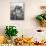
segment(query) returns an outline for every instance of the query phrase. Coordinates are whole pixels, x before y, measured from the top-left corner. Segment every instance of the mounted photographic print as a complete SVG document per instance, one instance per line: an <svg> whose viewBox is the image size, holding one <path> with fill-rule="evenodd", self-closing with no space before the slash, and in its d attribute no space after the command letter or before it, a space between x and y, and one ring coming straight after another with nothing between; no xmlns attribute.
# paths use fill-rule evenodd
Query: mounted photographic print
<svg viewBox="0 0 46 46"><path fill-rule="evenodd" d="M24 3L20 3L12 2L10 5L10 19L13 20L24 20Z"/></svg>

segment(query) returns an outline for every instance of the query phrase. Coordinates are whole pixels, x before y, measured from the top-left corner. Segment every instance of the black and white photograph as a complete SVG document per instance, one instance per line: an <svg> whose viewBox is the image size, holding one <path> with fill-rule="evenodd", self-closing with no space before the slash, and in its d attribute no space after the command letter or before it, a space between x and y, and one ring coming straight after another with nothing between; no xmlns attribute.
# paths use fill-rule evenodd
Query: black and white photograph
<svg viewBox="0 0 46 46"><path fill-rule="evenodd" d="M21 3L13 2L10 4L10 20L24 20L24 3L19 2Z"/></svg>

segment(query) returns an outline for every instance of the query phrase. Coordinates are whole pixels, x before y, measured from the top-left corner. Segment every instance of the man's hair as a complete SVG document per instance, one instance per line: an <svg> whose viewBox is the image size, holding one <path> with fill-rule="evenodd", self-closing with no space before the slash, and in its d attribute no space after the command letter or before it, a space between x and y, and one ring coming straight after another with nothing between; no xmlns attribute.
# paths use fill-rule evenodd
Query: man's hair
<svg viewBox="0 0 46 46"><path fill-rule="evenodd" d="M40 9L46 9L46 6L40 6Z"/></svg>

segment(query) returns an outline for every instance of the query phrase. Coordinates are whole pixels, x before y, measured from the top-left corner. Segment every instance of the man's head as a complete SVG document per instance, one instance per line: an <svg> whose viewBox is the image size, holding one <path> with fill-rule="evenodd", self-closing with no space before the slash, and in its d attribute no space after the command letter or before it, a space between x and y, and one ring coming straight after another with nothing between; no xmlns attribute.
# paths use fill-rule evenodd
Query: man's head
<svg viewBox="0 0 46 46"><path fill-rule="evenodd" d="M45 15L46 13L46 6L41 6L40 8Z"/></svg>

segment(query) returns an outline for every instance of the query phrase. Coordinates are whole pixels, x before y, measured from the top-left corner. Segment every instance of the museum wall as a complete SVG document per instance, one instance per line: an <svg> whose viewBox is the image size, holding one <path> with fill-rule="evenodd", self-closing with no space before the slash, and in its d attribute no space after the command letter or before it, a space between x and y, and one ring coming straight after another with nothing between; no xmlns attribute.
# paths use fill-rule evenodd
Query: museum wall
<svg viewBox="0 0 46 46"><path fill-rule="evenodd" d="M23 34L25 36L31 36L31 33L36 31L37 29L41 29L46 30L46 29L39 26L39 22L38 24L35 18L38 14L41 14L40 6L46 5L46 0L0 0L0 34L2 34L3 33L4 35L4 30L6 25L15 25L18 30L18 36L21 36ZM24 7L24 20L10 20L10 2L23 2L25 4Z"/></svg>

